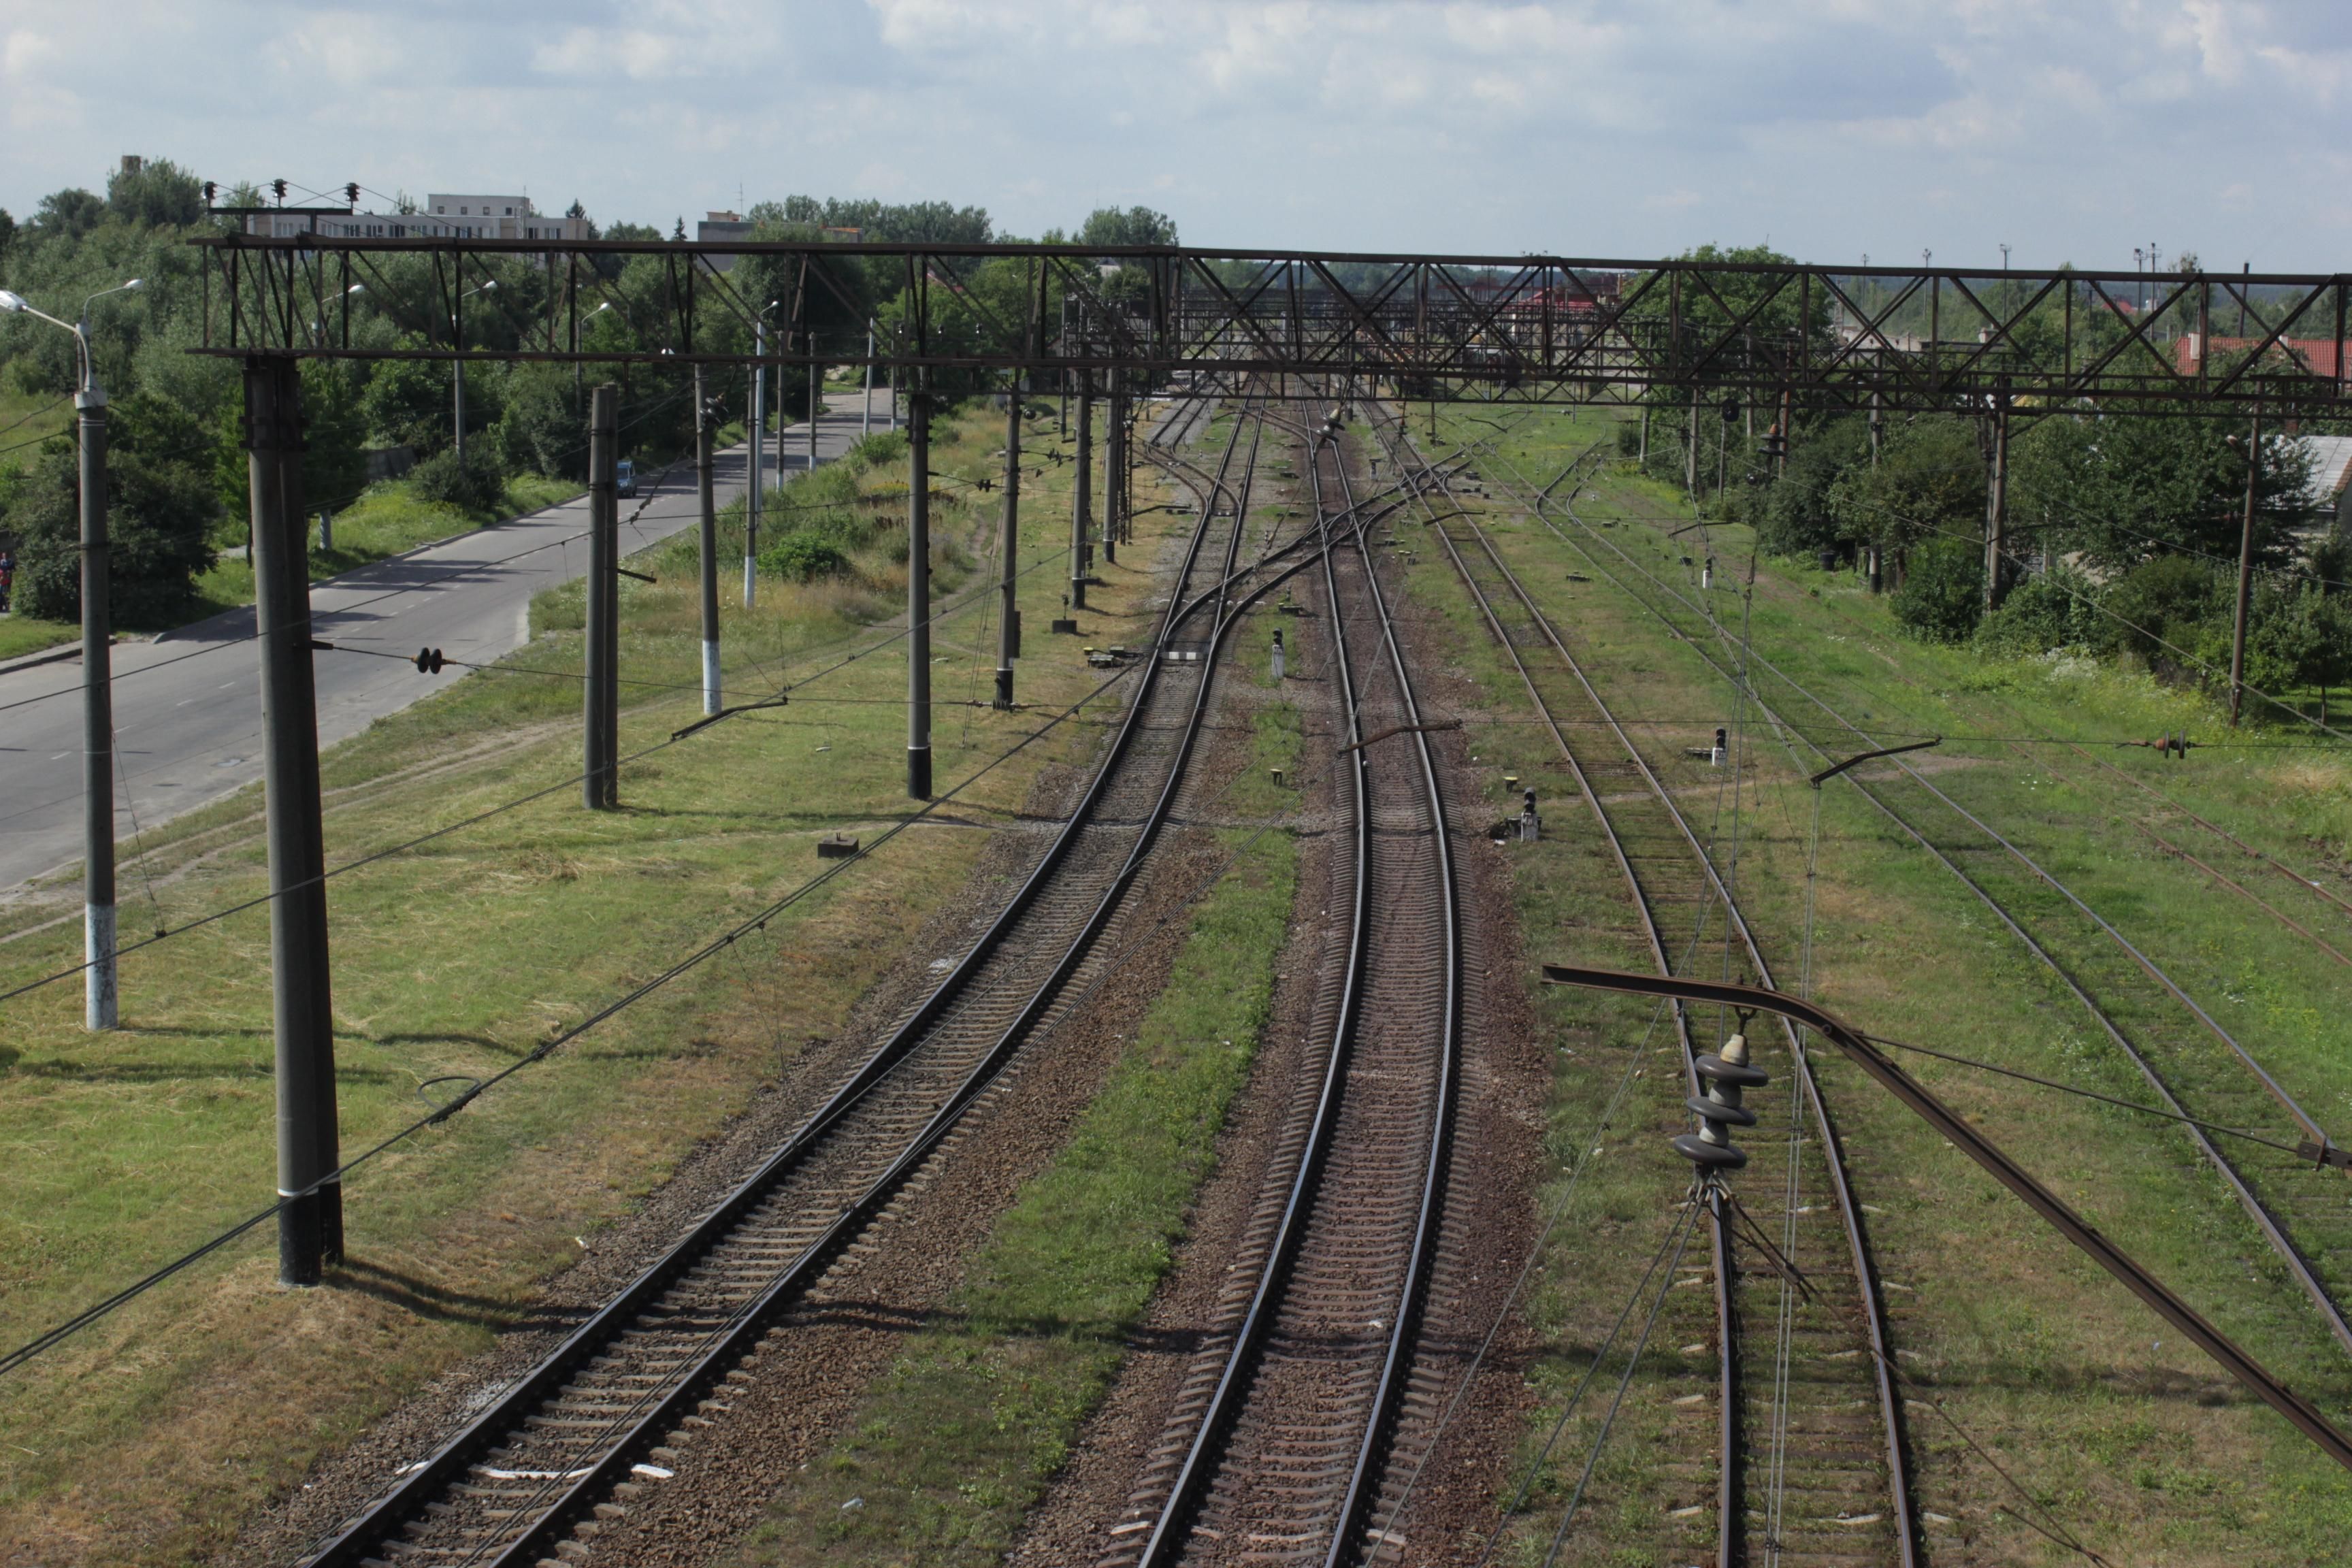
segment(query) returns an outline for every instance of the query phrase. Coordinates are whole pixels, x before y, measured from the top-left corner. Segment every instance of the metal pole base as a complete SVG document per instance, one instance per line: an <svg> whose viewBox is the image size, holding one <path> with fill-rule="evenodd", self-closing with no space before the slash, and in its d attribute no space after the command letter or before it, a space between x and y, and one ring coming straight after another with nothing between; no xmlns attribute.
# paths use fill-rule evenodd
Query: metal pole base
<svg viewBox="0 0 2352 1568"><path fill-rule="evenodd" d="M999 709L1011 709L1013 705L1013 670L1007 668L995 670L995 694L992 706Z"/></svg>
<svg viewBox="0 0 2352 1568"><path fill-rule="evenodd" d="M287 1199L278 1212L279 1257L278 1283L288 1288L312 1288L321 1283L323 1243L321 1228L322 1200L318 1193Z"/></svg>
<svg viewBox="0 0 2352 1568"><path fill-rule="evenodd" d="M908 747L908 790L911 798L926 801L932 799L931 748L924 747Z"/></svg>
<svg viewBox="0 0 2352 1568"><path fill-rule="evenodd" d="M722 707L722 691L720 675L719 646L719 642L707 640L702 643L702 680L703 704L706 716L716 716Z"/></svg>
<svg viewBox="0 0 2352 1568"><path fill-rule="evenodd" d="M1070 584L1070 608L1075 609L1084 609L1088 608L1086 596L1087 583L1081 578L1074 578Z"/></svg>
<svg viewBox="0 0 2352 1568"><path fill-rule="evenodd" d="M111 904L86 904L85 909L86 947L86 1028L92 1032L110 1031L118 1026L117 934L117 907Z"/></svg>

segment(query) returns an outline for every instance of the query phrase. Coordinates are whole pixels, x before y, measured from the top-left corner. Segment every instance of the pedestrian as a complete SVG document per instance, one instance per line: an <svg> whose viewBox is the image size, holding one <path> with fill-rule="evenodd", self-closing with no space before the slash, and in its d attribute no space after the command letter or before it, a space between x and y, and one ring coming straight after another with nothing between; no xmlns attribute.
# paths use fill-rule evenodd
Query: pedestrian
<svg viewBox="0 0 2352 1568"><path fill-rule="evenodd" d="M10 614L15 563L13 552L5 548L0 548L0 615Z"/></svg>

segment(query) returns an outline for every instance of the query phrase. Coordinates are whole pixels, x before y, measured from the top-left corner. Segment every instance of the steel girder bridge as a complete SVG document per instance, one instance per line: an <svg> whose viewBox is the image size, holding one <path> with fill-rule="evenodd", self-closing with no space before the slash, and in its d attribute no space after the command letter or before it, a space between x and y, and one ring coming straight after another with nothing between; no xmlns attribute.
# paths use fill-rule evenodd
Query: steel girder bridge
<svg viewBox="0 0 2352 1568"><path fill-rule="evenodd" d="M2350 275L1858 268L1688 258L1658 261L998 244L506 240L231 235L202 239L202 353L232 356L521 360L587 364L874 364L893 369L902 387L1117 377L1131 384L1255 383L1301 397L1328 396L1335 378L1355 378L1407 395L1553 403L1685 404L1697 398L1794 409L2047 414L2063 408L2153 414L2221 409L2323 419L2344 412Z"/></svg>

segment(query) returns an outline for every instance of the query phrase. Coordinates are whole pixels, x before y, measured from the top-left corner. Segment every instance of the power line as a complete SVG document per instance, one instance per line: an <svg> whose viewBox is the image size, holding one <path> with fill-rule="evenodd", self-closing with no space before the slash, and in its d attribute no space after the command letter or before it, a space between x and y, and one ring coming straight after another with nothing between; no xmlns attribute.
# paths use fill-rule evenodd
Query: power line
<svg viewBox="0 0 2352 1568"><path fill-rule="evenodd" d="M1059 726L1123 678L1125 671L1112 675L940 795L901 818L852 855L838 861L570 1027L559 1032L489 1078L476 1082L442 1106L400 1128L300 1193L281 1195L277 1202L0 1358L0 1374L4 1376L275 1216L289 1204L337 1182L427 1128L444 1122L493 1088L722 952L940 808Z"/></svg>

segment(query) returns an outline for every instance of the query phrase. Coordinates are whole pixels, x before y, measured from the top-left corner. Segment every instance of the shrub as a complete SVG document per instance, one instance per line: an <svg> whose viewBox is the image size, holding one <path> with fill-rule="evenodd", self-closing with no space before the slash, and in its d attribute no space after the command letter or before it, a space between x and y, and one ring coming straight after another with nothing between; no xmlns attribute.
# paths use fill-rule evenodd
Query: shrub
<svg viewBox="0 0 2352 1568"><path fill-rule="evenodd" d="M417 464L407 479L415 494L425 501L452 506L467 511L493 511L504 498L506 476L502 463L482 442L469 446L461 459L455 447L445 448Z"/></svg>
<svg viewBox="0 0 2352 1568"><path fill-rule="evenodd" d="M2120 643L2138 653L2153 670L2176 672L2182 668L2182 653L2210 665L2216 653L2226 664L2229 628L2235 608L2231 574L2210 563L2188 555L2171 554L2141 563L2110 585L2101 601L2117 621L2116 633Z"/></svg>
<svg viewBox="0 0 2352 1568"><path fill-rule="evenodd" d="M822 577L842 574L850 567L847 554L822 532L804 527L784 534L761 552L758 562L762 570L792 581L804 583Z"/></svg>
<svg viewBox="0 0 2352 1568"><path fill-rule="evenodd" d="M1974 634L1982 614L1983 568L1980 548L1967 541L1936 538L1914 546L1909 552L1906 577L1889 602L1895 621L1913 636L1930 642L1958 643Z"/></svg>
<svg viewBox="0 0 2352 1568"><path fill-rule="evenodd" d="M2113 648L2112 623L2090 603L2093 590L2089 581L2070 568L2063 566L2025 579L2010 593L2000 608L1983 621L1975 633L1979 645L1990 652L2012 656L2039 655L2061 648L2084 647L2102 651Z"/></svg>
<svg viewBox="0 0 2352 1568"><path fill-rule="evenodd" d="M171 626L194 601L194 577L212 565L215 554L207 536L217 507L209 477L195 466L128 451L109 454L110 609L116 623L128 627ZM26 476L9 510L9 523L21 535L16 607L21 615L70 621L79 618L79 506L76 456L65 449L45 453Z"/></svg>

